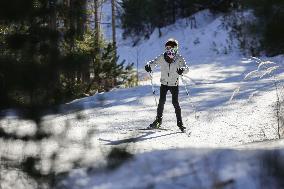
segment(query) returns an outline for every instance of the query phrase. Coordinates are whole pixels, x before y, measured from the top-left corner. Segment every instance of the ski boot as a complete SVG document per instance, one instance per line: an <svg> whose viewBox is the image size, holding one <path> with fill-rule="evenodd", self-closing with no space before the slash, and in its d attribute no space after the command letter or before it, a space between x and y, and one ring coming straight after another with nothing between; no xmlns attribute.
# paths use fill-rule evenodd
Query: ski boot
<svg viewBox="0 0 284 189"><path fill-rule="evenodd" d="M178 120L177 125L181 131L181 132L185 133L186 131L186 127L183 125L182 121L179 121Z"/></svg>
<svg viewBox="0 0 284 189"><path fill-rule="evenodd" d="M157 129L161 127L162 121L162 117L156 117L156 118L153 123L148 126L147 129Z"/></svg>

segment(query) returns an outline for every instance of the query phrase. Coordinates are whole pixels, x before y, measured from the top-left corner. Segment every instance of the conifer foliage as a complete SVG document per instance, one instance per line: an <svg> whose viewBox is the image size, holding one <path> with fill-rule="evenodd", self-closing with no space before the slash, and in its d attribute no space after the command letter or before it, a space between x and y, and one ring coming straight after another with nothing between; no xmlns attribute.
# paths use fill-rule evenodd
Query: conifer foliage
<svg viewBox="0 0 284 189"><path fill-rule="evenodd" d="M0 102L1 107L20 106L27 106L35 104L55 104L64 102L81 96L92 91L97 91L108 90L117 85L118 76L125 74L127 68L122 64L116 64L118 59L109 56L114 51L102 38L99 44L94 43L95 35L101 35L89 26L88 18L91 18L90 12L87 8L88 0L4 0L0 2Z"/></svg>
<svg viewBox="0 0 284 189"><path fill-rule="evenodd" d="M284 27L283 23L284 17L284 0L274 0L270 1L266 0L251 0L243 2L244 8L253 10L255 15L258 19L258 21L254 23L253 27L257 29L251 31L256 35L261 35L261 42L262 48L266 51L267 55L273 56L279 54L284 54Z"/></svg>
<svg viewBox="0 0 284 189"><path fill-rule="evenodd" d="M176 19L180 18L189 17L193 14L201 10L205 9L209 9L216 13L229 11L233 5L234 0L195 0L191 1L185 0L179 0L175 1L169 0L157 0L153 1L149 0L122 0L121 5L121 14L122 26L124 30L124 36L130 36L134 37L139 35L147 38L152 33L155 28L160 28L165 26L171 24L175 23ZM161 30L159 34L162 35Z"/></svg>

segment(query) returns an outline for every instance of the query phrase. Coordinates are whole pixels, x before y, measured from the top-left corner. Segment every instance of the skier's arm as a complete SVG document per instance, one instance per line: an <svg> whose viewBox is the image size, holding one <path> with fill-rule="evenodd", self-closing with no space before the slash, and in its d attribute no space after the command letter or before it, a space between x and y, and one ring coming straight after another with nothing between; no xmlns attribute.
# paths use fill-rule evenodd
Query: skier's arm
<svg viewBox="0 0 284 189"><path fill-rule="evenodd" d="M161 64L163 54L162 54L158 56L154 59L148 62L147 65L151 65L150 66L152 70L158 65Z"/></svg>
<svg viewBox="0 0 284 189"><path fill-rule="evenodd" d="M183 69L183 73L186 74L189 72L189 68L186 63L185 59L180 55L179 58L179 68L182 68Z"/></svg>

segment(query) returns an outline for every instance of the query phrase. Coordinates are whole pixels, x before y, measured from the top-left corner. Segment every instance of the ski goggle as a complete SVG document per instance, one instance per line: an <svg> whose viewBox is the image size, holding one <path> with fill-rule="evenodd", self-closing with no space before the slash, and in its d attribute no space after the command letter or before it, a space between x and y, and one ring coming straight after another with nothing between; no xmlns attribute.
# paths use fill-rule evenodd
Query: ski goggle
<svg viewBox="0 0 284 189"><path fill-rule="evenodd" d="M168 51L172 51L176 53L177 53L178 48L177 47L167 46L165 48L166 53Z"/></svg>
<svg viewBox="0 0 284 189"><path fill-rule="evenodd" d="M166 46L165 48L167 56L169 56L171 58L175 57L175 56L177 53L177 47Z"/></svg>

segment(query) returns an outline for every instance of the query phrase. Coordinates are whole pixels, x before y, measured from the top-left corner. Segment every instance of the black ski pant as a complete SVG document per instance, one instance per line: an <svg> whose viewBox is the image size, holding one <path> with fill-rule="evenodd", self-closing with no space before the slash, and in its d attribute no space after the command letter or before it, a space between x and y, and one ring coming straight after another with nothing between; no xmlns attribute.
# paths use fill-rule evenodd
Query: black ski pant
<svg viewBox="0 0 284 189"><path fill-rule="evenodd" d="M166 96L168 89L171 92L172 96L172 103L175 109L176 116L177 120L177 122L182 122L181 114L181 110L178 99L179 90L179 86L173 86L161 85L160 90L160 97L158 106L157 111L157 116L158 118L162 118L163 115L164 105L166 101Z"/></svg>

